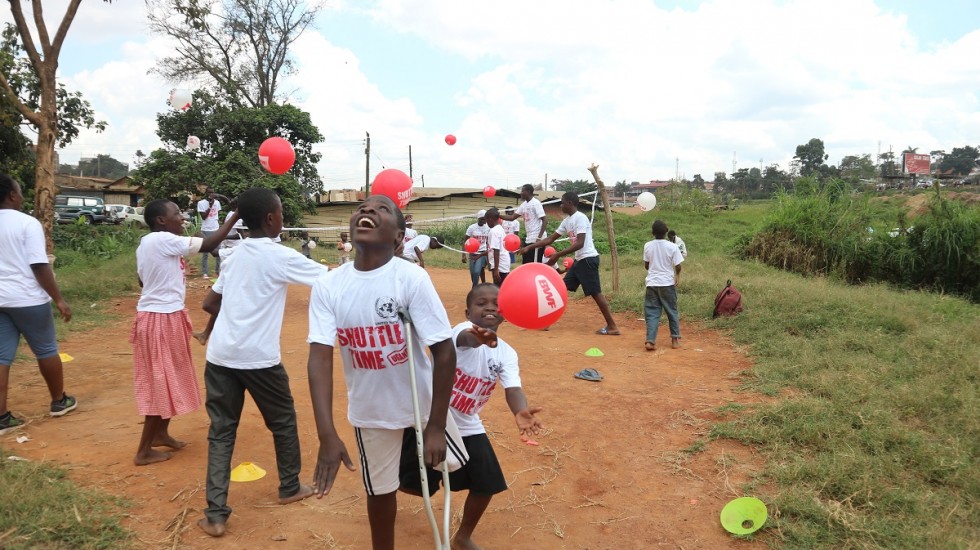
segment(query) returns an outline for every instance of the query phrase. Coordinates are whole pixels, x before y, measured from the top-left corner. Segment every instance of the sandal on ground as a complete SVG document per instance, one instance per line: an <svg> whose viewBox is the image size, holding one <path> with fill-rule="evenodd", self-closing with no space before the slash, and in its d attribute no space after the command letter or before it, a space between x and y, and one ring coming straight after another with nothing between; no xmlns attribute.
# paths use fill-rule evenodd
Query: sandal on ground
<svg viewBox="0 0 980 550"><path fill-rule="evenodd" d="M586 368L574 374L574 377L580 379L597 382L603 379L602 375L594 368Z"/></svg>
<svg viewBox="0 0 980 550"><path fill-rule="evenodd" d="M621 335L621 333L618 329L616 330L609 330L608 327L604 327L596 331L596 334L601 335Z"/></svg>

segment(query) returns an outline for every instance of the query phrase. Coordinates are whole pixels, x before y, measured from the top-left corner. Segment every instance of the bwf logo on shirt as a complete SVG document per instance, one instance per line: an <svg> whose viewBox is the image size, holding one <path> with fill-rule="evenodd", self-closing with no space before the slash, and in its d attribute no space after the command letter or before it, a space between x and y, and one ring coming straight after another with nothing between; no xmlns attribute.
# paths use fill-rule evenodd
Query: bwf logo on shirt
<svg viewBox="0 0 980 550"><path fill-rule="evenodd" d="M406 363L408 359L407 347L402 332L400 323L391 323L374 326L367 326L338 329L338 343L349 350L353 369L379 370ZM392 347L399 346L393 351L387 351Z"/></svg>

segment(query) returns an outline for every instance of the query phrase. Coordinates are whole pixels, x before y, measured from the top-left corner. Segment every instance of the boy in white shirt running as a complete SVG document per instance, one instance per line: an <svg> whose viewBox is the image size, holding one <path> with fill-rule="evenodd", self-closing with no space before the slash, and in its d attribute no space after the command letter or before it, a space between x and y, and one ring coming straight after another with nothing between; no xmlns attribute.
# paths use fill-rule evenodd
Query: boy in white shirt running
<svg viewBox="0 0 980 550"><path fill-rule="evenodd" d="M522 388L516 351L496 335L496 331L503 320L497 305L499 289L493 284L480 284L469 292L466 299L466 321L452 328L457 357L455 381L449 410L459 429L470 460L463 467L449 475L451 491L468 490L460 527L452 541L452 548L468 549L479 548L472 540L472 534L494 495L507 489L507 484L479 414L489 399L498 382L504 387L506 400L522 436L537 434L543 427L536 414L542 411L542 407L529 407ZM407 432L402 453L401 479L403 491L420 495L422 487L418 465L414 459L415 435ZM429 470L427 478L431 495L438 490L441 477L437 471Z"/></svg>
<svg viewBox="0 0 980 550"><path fill-rule="evenodd" d="M592 234L592 225L587 216L578 210L579 198L574 192L565 192L561 199L561 211L567 216L553 235L525 246L520 252L524 255L529 250L548 246L565 234L572 242L568 248L558 251L548 259L547 264L553 266L561 256L574 253L576 259L563 277L568 292L575 292L581 285L585 296L592 296L605 320L606 326L596 330L597 335L617 335L621 334L612 315L607 301L602 293L599 272L599 255L593 243Z"/></svg>
<svg viewBox="0 0 980 550"><path fill-rule="evenodd" d="M206 408L210 420L206 496L208 505L197 525L208 534L217 538L225 533L227 520L232 511L227 502L232 456L246 391L251 395L274 439L279 480L278 503L287 505L313 495L312 487L300 484L301 458L295 408L289 385L289 378L281 362L280 337L288 284L312 285L319 276L327 272L326 266L309 260L297 251L277 243L274 239L281 233L283 224L281 200L272 189L252 188L239 195L238 213L250 230L249 236L225 260L222 272L204 301L204 310L216 318L206 353L207 362L204 376L206 388Z"/></svg>
<svg viewBox="0 0 980 550"><path fill-rule="evenodd" d="M456 361L449 318L424 268L395 258L395 249L402 244L405 225L401 211L385 195L372 195L357 208L350 220L350 233L357 253L353 261L318 279L311 294L308 375L312 402L320 445L314 477L314 491L318 498L329 493L342 461L349 470L355 469L332 421L334 346L339 346L348 393L348 418L356 433L373 548L393 549L400 458L404 431L415 426L407 346L412 346L417 377L419 406L425 425L423 436L425 463L432 467L447 458L446 427ZM406 309L412 317L412 341L407 341L405 325L398 310ZM422 346L430 347L432 365Z"/></svg>

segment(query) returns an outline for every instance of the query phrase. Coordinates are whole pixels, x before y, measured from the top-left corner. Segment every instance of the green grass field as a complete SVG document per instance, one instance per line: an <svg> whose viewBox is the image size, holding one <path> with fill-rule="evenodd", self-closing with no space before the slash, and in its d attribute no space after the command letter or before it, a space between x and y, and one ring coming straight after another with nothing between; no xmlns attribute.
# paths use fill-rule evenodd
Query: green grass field
<svg viewBox="0 0 980 550"><path fill-rule="evenodd" d="M754 202L734 210L698 214L661 210L634 217L614 215L620 259L620 291L613 293L609 256L603 255L603 282L614 309L638 314L642 309L643 289L642 244L649 239L654 216L662 218L686 240L690 254L684 265L679 293L682 323L698 322L727 333L750 354L755 366L746 373L745 396L765 396L767 404L719 409L724 420L713 427L709 438L732 438L758 448L766 467L743 491L762 498L770 507L770 522L753 536L776 548L976 548L980 537L980 468L976 465L980 441L980 400L977 389L980 364L980 306L951 295L900 290L882 284L853 286L829 278L796 276L750 260L735 259L735 245L761 227L771 202ZM75 259L57 270L58 280L77 313L72 328L84 328L102 320L102 303L120 293L136 291L134 256L127 252L107 260ZM35 519L29 532L10 518L12 478L52 506L66 497L50 486L50 470L1 468L0 533L16 527L21 541L28 532L41 536L59 529L65 512ZM54 542L41 538L18 547L120 547L130 539L116 528ZM730 278L743 294L746 310L736 318L711 320L714 296ZM458 253L433 250L426 255L427 265L464 269ZM91 518L98 525L114 525L117 512L113 507L99 507L105 515ZM597 247L608 251L608 241L597 218ZM880 213L884 225L895 217L893 204ZM0 545L16 548L11 537Z"/></svg>

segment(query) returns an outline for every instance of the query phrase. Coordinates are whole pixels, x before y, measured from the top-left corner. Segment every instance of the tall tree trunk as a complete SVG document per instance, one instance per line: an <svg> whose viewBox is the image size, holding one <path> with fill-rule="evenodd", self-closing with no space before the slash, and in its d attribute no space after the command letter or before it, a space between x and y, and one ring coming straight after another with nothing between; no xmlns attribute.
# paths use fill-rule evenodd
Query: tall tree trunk
<svg viewBox="0 0 980 550"><path fill-rule="evenodd" d="M615 237L611 209L606 188L604 184L598 175L598 166L593 164L587 169L593 176L597 185L603 208L610 247L612 265L613 283L613 291L619 291L619 273L618 252Z"/></svg>
<svg viewBox="0 0 980 550"><path fill-rule="evenodd" d="M57 193L54 176L54 159L56 130L56 121L49 121L45 116L45 121L38 130L36 154L34 215L40 222L44 230L47 254L53 254L53 241L52 236L54 216L54 198Z"/></svg>

